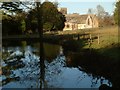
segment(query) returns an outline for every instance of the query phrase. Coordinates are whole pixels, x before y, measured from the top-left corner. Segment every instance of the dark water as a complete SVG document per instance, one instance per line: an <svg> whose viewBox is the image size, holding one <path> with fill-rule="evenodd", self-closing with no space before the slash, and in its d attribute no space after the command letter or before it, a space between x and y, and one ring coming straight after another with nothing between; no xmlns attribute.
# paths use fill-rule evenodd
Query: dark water
<svg viewBox="0 0 120 90"><path fill-rule="evenodd" d="M15 44L15 42L3 43L2 54L1 66L2 68L2 75L0 75L0 80L2 83L2 87L5 88L39 88L40 86L40 76L39 59L40 61L39 52L39 42L25 42L27 41L17 42L17 40ZM68 57L69 57L69 55L64 54L62 46L52 44L44 43L45 62L45 79L44 86L42 87L49 88L100 88L98 87L102 84L105 84L111 87L112 85L112 83L108 80L105 78L101 76L96 76L91 73L86 73L86 71L79 65L75 65L70 64Z"/></svg>

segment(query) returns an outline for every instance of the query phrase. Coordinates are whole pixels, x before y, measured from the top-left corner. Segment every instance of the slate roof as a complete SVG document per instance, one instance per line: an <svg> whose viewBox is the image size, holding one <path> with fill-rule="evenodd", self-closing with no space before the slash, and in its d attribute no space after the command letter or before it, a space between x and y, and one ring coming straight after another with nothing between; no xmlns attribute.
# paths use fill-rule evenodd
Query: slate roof
<svg viewBox="0 0 120 90"><path fill-rule="evenodd" d="M88 16L90 15L88 14L83 15L75 14L69 14L67 15L66 16L66 21L68 22L80 24L85 24ZM93 16L95 15L91 15L89 16Z"/></svg>

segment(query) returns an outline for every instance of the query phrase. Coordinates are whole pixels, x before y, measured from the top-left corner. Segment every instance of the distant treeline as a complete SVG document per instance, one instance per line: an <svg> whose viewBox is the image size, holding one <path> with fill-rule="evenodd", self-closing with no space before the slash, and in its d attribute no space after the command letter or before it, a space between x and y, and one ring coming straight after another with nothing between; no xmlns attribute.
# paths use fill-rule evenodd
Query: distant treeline
<svg viewBox="0 0 120 90"><path fill-rule="evenodd" d="M29 3L21 2L3 2L2 5L2 14L3 12L2 19L2 32L3 30L2 34L5 35L14 35L30 33L37 33L39 32L37 26L38 28L38 17L41 18L42 18L42 25L44 32L48 31L61 30L63 29L65 25L64 24L65 20L66 21L65 17L62 13L58 11L57 7L58 7L57 3L47 2L43 2L39 8L39 12L37 10L36 2ZM32 8L28 6L32 5ZM39 14L39 17L38 15Z"/></svg>

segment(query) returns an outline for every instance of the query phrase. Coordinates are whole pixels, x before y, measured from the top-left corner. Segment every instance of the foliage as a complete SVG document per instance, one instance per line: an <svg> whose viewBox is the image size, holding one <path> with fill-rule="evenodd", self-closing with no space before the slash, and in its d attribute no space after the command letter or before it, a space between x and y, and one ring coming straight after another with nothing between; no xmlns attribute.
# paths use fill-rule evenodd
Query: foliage
<svg viewBox="0 0 120 90"><path fill-rule="evenodd" d="M51 24L53 23L46 22L43 26L44 30L46 31L50 31L53 25Z"/></svg>
<svg viewBox="0 0 120 90"><path fill-rule="evenodd" d="M64 27L65 17L62 13L58 12L57 8L53 3L49 2L44 2L41 7L42 7L43 20L43 24L44 23L48 22L52 24L50 25L53 25L51 29L52 31L52 29L55 30L62 30Z"/></svg>
<svg viewBox="0 0 120 90"><path fill-rule="evenodd" d="M57 22L55 25L57 30L62 30L64 28L65 24L64 23L66 20L65 16L61 13L59 12L57 19L58 17Z"/></svg>
<svg viewBox="0 0 120 90"><path fill-rule="evenodd" d="M88 14L94 14L94 10L91 8L88 9Z"/></svg>
<svg viewBox="0 0 120 90"><path fill-rule="evenodd" d="M51 30L54 28L55 28L55 23L58 23L56 22L57 20L58 10L57 9L53 3L49 2L45 2L41 5L42 11L42 17L43 25L47 23L47 25L48 23L51 28L48 29Z"/></svg>
<svg viewBox="0 0 120 90"><path fill-rule="evenodd" d="M104 9L101 5L97 5L96 10L97 8L97 16L100 18L105 18L103 17L107 14L106 13Z"/></svg>
<svg viewBox="0 0 120 90"><path fill-rule="evenodd" d="M16 35L21 34L26 30L26 25L25 20L24 16L25 18L25 14L22 13L18 15L9 15L3 14L2 17L2 29L3 35L10 35L15 34L13 35L18 34Z"/></svg>
<svg viewBox="0 0 120 90"><path fill-rule="evenodd" d="M3 35L13 35L18 34L16 35L21 34L26 30L26 22L25 21L26 13L24 12L23 11L20 7L22 4L23 3L18 1L20 0L17 1L19 2L10 1L12 2L3 2L1 6L3 15L1 16L3 16L2 20L2 24L3 30L2 28L3 32L2 31Z"/></svg>
<svg viewBox="0 0 120 90"><path fill-rule="evenodd" d="M120 1L118 1L117 3L116 1L115 7L116 7L114 11L114 15L115 23L119 25L120 25L120 21L119 23L120 19L119 15L120 13Z"/></svg>
<svg viewBox="0 0 120 90"><path fill-rule="evenodd" d="M36 9L33 9L29 11L26 18L26 30L30 31L29 30L35 31L37 28L37 14L35 13L37 13Z"/></svg>
<svg viewBox="0 0 120 90"><path fill-rule="evenodd" d="M14 16L11 16L3 15L2 22L2 34L5 35L17 35L15 34L19 35L17 34L22 34L21 25L21 20L18 20L20 19Z"/></svg>
<svg viewBox="0 0 120 90"><path fill-rule="evenodd" d="M21 20L21 28L22 32L25 32L26 28L26 24L25 20Z"/></svg>
<svg viewBox="0 0 120 90"><path fill-rule="evenodd" d="M65 17L62 13L58 12L57 8L53 3L49 2L43 2L41 5L40 10L42 13L42 22L44 31L58 30L62 30L64 27ZM36 28L37 24L37 13L36 15L37 11L36 8L31 10L30 10L27 16L26 22L27 24L27 30L31 29L34 33L35 30L37 30L37 26Z"/></svg>
<svg viewBox="0 0 120 90"><path fill-rule="evenodd" d="M59 4L58 2L59 1L55 0L53 3L56 7L57 9Z"/></svg>
<svg viewBox="0 0 120 90"><path fill-rule="evenodd" d="M3 17L2 22L3 20L3 35L16 34L21 34L27 31L28 31L32 30L33 34L34 32L38 32L38 28L37 28L38 26L37 9L36 5L33 9L30 9L30 7L28 12L24 12L24 10L23 9L27 7L27 4L23 2L3 2L2 5ZM42 11L42 22L44 30L45 31L58 30L62 30L64 27L65 17L62 13L58 12L57 8L56 3L48 2L43 2L40 7L40 13L39 11L40 15ZM24 7L21 7L21 5L24 5ZM35 5L35 4L32 3L32 5ZM38 16L41 18L41 15Z"/></svg>
<svg viewBox="0 0 120 90"><path fill-rule="evenodd" d="M97 5L96 10L97 11L96 14L98 18L99 23L99 27L110 26L110 25L114 25L114 21L113 16L109 14L109 13L105 11L103 7L101 5Z"/></svg>
<svg viewBox="0 0 120 90"><path fill-rule="evenodd" d="M110 26L115 24L114 19L114 17L109 15L107 16L105 16L103 21L103 25L106 26Z"/></svg>
<svg viewBox="0 0 120 90"><path fill-rule="evenodd" d="M2 5L2 9L4 9L4 13L9 14L13 14L22 12L22 8L21 10L20 7L21 2L3 2Z"/></svg>

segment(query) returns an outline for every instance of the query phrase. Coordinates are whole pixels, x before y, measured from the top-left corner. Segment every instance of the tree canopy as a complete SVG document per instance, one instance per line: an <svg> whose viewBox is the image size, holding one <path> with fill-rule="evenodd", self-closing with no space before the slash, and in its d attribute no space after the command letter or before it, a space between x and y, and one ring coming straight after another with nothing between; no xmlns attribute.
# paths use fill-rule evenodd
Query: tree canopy
<svg viewBox="0 0 120 90"><path fill-rule="evenodd" d="M105 10L104 9L101 5L97 5L97 16L101 18L103 18L105 14Z"/></svg>
<svg viewBox="0 0 120 90"><path fill-rule="evenodd" d="M21 2L3 2L2 5L2 9L4 9L4 13L8 14L21 13L22 11L22 9L20 7Z"/></svg>
<svg viewBox="0 0 120 90"><path fill-rule="evenodd" d="M96 14L98 18L99 23L99 27L109 26L114 25L114 20L113 16L109 14L109 13L105 11L104 7L101 5L97 5L96 10Z"/></svg>
<svg viewBox="0 0 120 90"><path fill-rule="evenodd" d="M53 3L49 2L44 2L41 7L42 7L43 23L50 23L51 25L51 30L53 29L56 30L54 29L58 30L62 30L64 27L65 17L62 13L58 12L57 8Z"/></svg>
<svg viewBox="0 0 120 90"><path fill-rule="evenodd" d="M25 26L25 20L24 22L25 18L25 14L20 7L20 4L21 6L22 2L3 2L1 6L2 10L2 15L3 13L2 18L2 31L3 35L7 35L18 34L23 34L21 33L25 31L26 24Z"/></svg>
<svg viewBox="0 0 120 90"><path fill-rule="evenodd" d="M115 6L114 15L115 23L119 25L120 27L120 1L116 2Z"/></svg>
<svg viewBox="0 0 120 90"><path fill-rule="evenodd" d="M22 34L22 28L24 30L25 25L23 20L22 22L21 19L19 17L13 16L11 17L4 15L2 17L2 34L5 35L15 35ZM23 24L24 24L24 25L23 26Z"/></svg>
<svg viewBox="0 0 120 90"><path fill-rule="evenodd" d="M2 4L3 16L2 20L3 24L3 32L4 34L2 35L7 34L20 34L26 31L28 32L31 31L34 33L36 32L40 32L38 30L38 16L37 5L36 7L35 2L31 4L33 5L32 8L27 7L27 5L30 6L27 4L23 2L3 2ZM42 3L39 8L40 9L39 12L40 15L42 11L42 15L43 16L39 15L39 18L42 18L42 22L41 20L43 26L43 30L46 31L58 30L62 30L64 27L65 26L64 23L66 21L65 17L62 13L58 12L57 7L57 5L56 4L51 2L46 1ZM27 11L22 10L25 8L28 8ZM24 7L21 6L24 5ZM8 27L5 26L7 25ZM14 32L13 30L14 28Z"/></svg>
<svg viewBox="0 0 120 90"><path fill-rule="evenodd" d="M44 32L45 31L58 30L62 30L64 27L65 17L62 13L58 12L57 7L51 2L43 2L41 5L40 10L42 13L42 20ZM36 16L37 18L36 14L37 16L36 12L37 14L36 9L37 8L30 10L28 15L27 18L28 25L27 23L28 28L34 31L38 28L36 28L37 24L37 20Z"/></svg>

